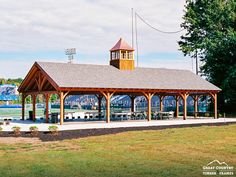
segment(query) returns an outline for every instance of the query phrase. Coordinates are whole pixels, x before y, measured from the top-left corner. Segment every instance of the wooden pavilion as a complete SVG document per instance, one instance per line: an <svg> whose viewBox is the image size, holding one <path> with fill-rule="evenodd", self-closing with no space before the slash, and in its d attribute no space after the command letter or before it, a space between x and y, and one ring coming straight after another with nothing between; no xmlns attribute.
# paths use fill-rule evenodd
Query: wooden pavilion
<svg viewBox="0 0 236 177"><path fill-rule="evenodd" d="M110 100L113 95L129 95L131 102L131 111L134 111L134 101L136 96L145 96L148 104L147 113L147 120L151 121L151 100L154 95L158 95L160 99L160 110L163 110L163 100L165 96L174 96L176 101L176 115L179 116L179 100L183 99L183 119L186 119L187 115L187 99L190 95L194 101L194 106L195 112L197 112L198 106L198 98L202 95L209 95L212 97L214 104L214 118L217 118L217 94L220 90L220 89L202 78L187 70L183 70L156 68L147 68L135 67L134 60L134 49L127 44L123 39L120 39L114 47L110 51L110 65L94 65L82 64L62 63L40 62L35 62L23 81L18 90L22 95L22 118L24 121L25 113L25 96L32 95L33 113L33 119L35 119L36 107L36 98L38 94L44 94L46 102L46 112L45 117L47 123L49 118L48 107L50 95L55 93L59 95L60 99L60 124L63 124L64 118L64 101L67 95L89 94L93 94L97 96L98 102L98 110L101 114L101 101L104 96L106 103L106 122L110 123Z"/></svg>

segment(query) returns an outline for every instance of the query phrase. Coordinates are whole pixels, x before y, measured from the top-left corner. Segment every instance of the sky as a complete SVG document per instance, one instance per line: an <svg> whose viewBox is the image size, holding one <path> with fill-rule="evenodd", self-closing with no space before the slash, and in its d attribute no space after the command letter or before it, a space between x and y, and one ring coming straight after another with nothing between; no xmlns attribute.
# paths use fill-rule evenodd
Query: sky
<svg viewBox="0 0 236 177"><path fill-rule="evenodd" d="M35 61L67 62L68 60L64 52L66 48L76 48L77 52L74 63L101 64L109 64L109 49L113 47L120 37L124 38L131 46L132 38L132 27L131 8L152 25L164 31L179 31L184 11L185 0L108 0L24 0L0 0L0 77L9 78L16 78L25 76ZM139 53L139 67L171 68L192 70L192 60L188 57L184 57L180 50L177 42L185 31L177 34L164 34L156 31L144 24L141 20L137 19L137 30Z"/></svg>

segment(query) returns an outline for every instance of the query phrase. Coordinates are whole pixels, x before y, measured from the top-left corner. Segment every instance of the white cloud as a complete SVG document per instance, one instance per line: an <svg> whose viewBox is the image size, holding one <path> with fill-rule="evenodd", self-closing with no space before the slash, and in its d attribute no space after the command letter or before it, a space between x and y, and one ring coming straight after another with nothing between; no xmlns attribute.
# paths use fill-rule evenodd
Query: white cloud
<svg viewBox="0 0 236 177"><path fill-rule="evenodd" d="M62 51L68 47L76 47L78 52L84 55L106 55L110 49L121 36L125 38L127 42L131 43L131 9L132 7L150 23L155 26L163 30L170 31L179 30L182 19L185 0L150 0L146 1L140 0L78 0L25 0L0 0L0 52L9 52ZM149 53L166 52L174 53L178 51L178 46L177 42L181 34L166 35L154 31L138 20L138 31L139 51L141 56ZM1 64L9 62L7 61L1 61ZM91 58L92 61L96 61L96 58ZM100 60L98 61L102 63L107 63Z"/></svg>
<svg viewBox="0 0 236 177"><path fill-rule="evenodd" d="M127 1L125 0L114 1L100 0L96 1L90 0L69 0L65 1L59 0L55 1L51 0L20 0L0 0L0 20L1 26L0 30L1 40L0 47L2 51L36 50L53 49L63 49L70 45L75 45L84 53L91 52L91 48L96 52L100 52L109 48L114 44L118 37L123 36L129 41L131 40L131 16L130 11L131 7L145 17L152 24L164 30L177 30L181 21L184 2L184 0L173 1L159 0L140 1L134 0ZM144 51L153 49L158 50L171 50L176 49L176 41L180 35L167 35L156 33L139 21L138 26L140 42L143 46ZM163 41L169 44L163 48Z"/></svg>

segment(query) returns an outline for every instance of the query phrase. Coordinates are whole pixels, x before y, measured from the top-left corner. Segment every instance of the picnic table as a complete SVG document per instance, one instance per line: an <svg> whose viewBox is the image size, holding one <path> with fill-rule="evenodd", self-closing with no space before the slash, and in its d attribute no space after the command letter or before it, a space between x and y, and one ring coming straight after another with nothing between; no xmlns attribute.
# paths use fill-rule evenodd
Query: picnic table
<svg viewBox="0 0 236 177"><path fill-rule="evenodd" d="M131 115L131 119L136 119L134 120L139 119L145 119L146 115L145 116L145 112L141 111L135 111L137 112L132 112Z"/></svg>
<svg viewBox="0 0 236 177"><path fill-rule="evenodd" d="M131 114L130 112L114 112L110 115L112 115L112 118L122 120L126 119L127 120L128 120Z"/></svg>
<svg viewBox="0 0 236 177"><path fill-rule="evenodd" d="M75 111L66 111L65 113L71 114L75 113Z"/></svg>
<svg viewBox="0 0 236 177"><path fill-rule="evenodd" d="M97 112L92 111L94 112L90 111L92 112L85 112L84 115L85 115L84 118L94 118L98 117L99 113L96 111Z"/></svg>
<svg viewBox="0 0 236 177"><path fill-rule="evenodd" d="M174 114L174 112L172 111L167 112L159 111L158 114L160 118L160 119L164 120L162 119L168 119L173 118Z"/></svg>

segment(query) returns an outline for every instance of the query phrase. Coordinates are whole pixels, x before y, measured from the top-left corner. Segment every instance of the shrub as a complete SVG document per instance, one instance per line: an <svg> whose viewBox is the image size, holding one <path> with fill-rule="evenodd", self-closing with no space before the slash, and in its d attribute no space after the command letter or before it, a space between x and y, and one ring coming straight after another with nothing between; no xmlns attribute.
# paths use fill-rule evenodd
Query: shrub
<svg viewBox="0 0 236 177"><path fill-rule="evenodd" d="M15 135L20 135L21 134L20 129L21 131L21 127L17 126L13 126L15 127L12 127L12 129Z"/></svg>
<svg viewBox="0 0 236 177"><path fill-rule="evenodd" d="M29 128L30 133L31 131L31 135L36 136L38 135L38 127L36 126L32 126L30 127Z"/></svg>
<svg viewBox="0 0 236 177"><path fill-rule="evenodd" d="M0 125L4 125L4 124L1 120Z"/></svg>
<svg viewBox="0 0 236 177"><path fill-rule="evenodd" d="M2 126L1 128L0 126L0 133L3 129Z"/></svg>
<svg viewBox="0 0 236 177"><path fill-rule="evenodd" d="M53 125L51 126L49 126L48 129L49 130L51 134L56 135L58 134L58 127Z"/></svg>

